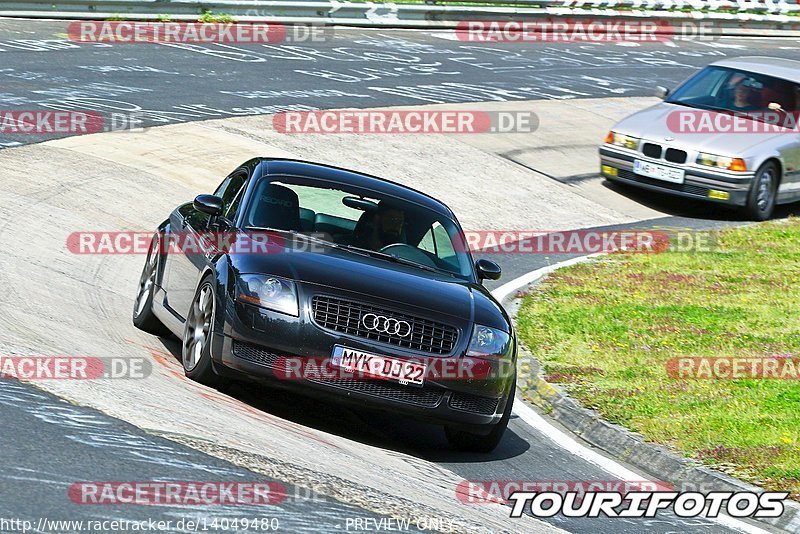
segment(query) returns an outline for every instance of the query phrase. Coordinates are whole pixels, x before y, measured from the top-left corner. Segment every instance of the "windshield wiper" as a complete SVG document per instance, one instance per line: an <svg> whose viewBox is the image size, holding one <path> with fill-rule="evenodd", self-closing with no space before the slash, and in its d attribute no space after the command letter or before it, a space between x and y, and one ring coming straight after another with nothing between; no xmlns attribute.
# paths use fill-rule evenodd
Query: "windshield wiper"
<svg viewBox="0 0 800 534"><path fill-rule="evenodd" d="M431 272L446 272L436 268L420 263L390 254L354 246L352 245L339 245L339 248L363 255L367 255L396 263L419 268Z"/></svg>
<svg viewBox="0 0 800 534"><path fill-rule="evenodd" d="M740 112L726 108L719 107L713 106L706 106L702 109L729 114L739 113Z"/></svg>
<svg viewBox="0 0 800 534"><path fill-rule="evenodd" d="M672 104L679 105L695 109L705 109L698 105L680 101L668 100L663 101L666 103Z"/></svg>
<svg viewBox="0 0 800 534"><path fill-rule="evenodd" d="M695 104L687 102L667 100L666 103L674 104L696 109L714 111L733 113L735 111L725 108L708 105Z"/></svg>
<svg viewBox="0 0 800 534"><path fill-rule="evenodd" d="M740 111L727 108L708 105L699 105L675 101L665 101L668 103L674 104L701 110L711 111L744 117L752 120L756 120L762 122L767 122L762 120L757 116L751 114L747 111Z"/></svg>

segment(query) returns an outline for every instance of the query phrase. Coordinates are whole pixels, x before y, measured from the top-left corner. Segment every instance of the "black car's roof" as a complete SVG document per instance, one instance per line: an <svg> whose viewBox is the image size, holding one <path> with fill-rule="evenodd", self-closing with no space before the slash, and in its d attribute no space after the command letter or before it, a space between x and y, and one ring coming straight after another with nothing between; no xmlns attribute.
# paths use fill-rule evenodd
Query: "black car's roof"
<svg viewBox="0 0 800 534"><path fill-rule="evenodd" d="M276 158L259 158L262 163L267 165L261 175L292 175L326 180L365 189L415 203L454 220L454 213L443 203L421 192L407 186L388 180L366 174L341 168L306 161Z"/></svg>

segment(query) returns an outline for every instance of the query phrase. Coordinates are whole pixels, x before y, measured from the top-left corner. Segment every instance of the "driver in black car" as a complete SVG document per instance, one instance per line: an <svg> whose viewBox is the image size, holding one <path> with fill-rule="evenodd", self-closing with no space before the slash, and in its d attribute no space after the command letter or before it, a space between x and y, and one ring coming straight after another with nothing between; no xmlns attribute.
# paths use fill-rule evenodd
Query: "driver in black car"
<svg viewBox="0 0 800 534"><path fill-rule="evenodd" d="M381 202L378 207L377 211L373 214L370 223L362 226L361 231L357 231L355 237L355 245L360 247L378 251L389 245L403 242L403 231L405 223L405 212L400 209Z"/></svg>

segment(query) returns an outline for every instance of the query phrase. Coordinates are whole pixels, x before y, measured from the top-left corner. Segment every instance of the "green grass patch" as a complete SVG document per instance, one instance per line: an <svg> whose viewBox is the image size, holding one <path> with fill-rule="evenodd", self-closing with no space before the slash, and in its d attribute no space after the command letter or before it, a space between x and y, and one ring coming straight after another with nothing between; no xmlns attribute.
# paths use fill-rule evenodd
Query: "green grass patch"
<svg viewBox="0 0 800 534"><path fill-rule="evenodd" d="M557 271L525 297L518 318L520 338L541 361L547 381L560 384L586 407L597 410L604 418L643 434L648 441L669 445L687 456L768 489L790 491L795 499L800 498L800 381L763 379L732 380L699 380L671 378L667 372L667 361L679 357L800 357L800 218L720 231L713 252L667 252L659 254L614 254Z"/></svg>
<svg viewBox="0 0 800 534"><path fill-rule="evenodd" d="M231 15L224 13L214 13L210 10L204 10L198 19L198 22L205 23L214 23L221 24L234 23L236 19Z"/></svg>

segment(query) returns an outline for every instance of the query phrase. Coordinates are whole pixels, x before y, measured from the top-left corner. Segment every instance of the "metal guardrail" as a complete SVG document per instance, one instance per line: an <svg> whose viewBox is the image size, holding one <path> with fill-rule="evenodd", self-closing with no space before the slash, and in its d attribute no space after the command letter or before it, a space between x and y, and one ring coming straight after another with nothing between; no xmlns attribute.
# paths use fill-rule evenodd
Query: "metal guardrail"
<svg viewBox="0 0 800 534"><path fill-rule="evenodd" d="M175 21L196 20L205 11L230 15L239 22L269 22L422 28L455 28L459 22L471 20L489 20L540 21L560 18L583 19L656 18L663 23L712 22L719 35L775 35L800 36L800 0L425 0L432 3L407 4L388 2L324 0L29 0L24 2L0 0L0 16L16 17L72 19L105 19L119 17L137 20L156 20L166 16Z"/></svg>
<svg viewBox="0 0 800 534"><path fill-rule="evenodd" d="M23 2L0 0L0 12L22 11L63 12L76 11L157 14L199 14L206 10L219 13L226 13L236 16L258 16L274 9L294 6L299 8L305 5L323 4L329 7L345 8L351 4L361 7L383 7L420 5L400 2L353 2L334 0L319 2L312 0L281 1L277 0L94 0L31 0ZM800 0L425 0L424 4L456 7L460 4L477 3L493 6L518 6L557 9L588 9L595 8L672 11L775 13L800 13Z"/></svg>
<svg viewBox="0 0 800 534"><path fill-rule="evenodd" d="M571 8L575 9L596 8L621 8L639 10L650 10L679 11L684 10L704 12L709 11L735 11L765 13L785 13L800 12L800 3L795 0L457 0L458 2L467 3L472 2L494 4L504 4L558 8ZM431 4L447 4L449 0L425 0Z"/></svg>

